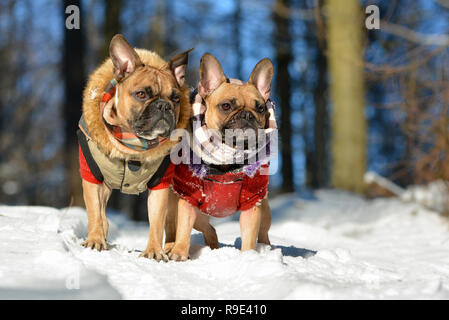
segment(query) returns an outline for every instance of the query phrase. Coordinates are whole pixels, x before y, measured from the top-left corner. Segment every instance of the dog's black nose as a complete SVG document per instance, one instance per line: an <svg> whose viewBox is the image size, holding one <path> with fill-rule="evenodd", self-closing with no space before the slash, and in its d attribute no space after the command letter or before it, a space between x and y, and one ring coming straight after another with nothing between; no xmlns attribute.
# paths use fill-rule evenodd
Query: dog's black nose
<svg viewBox="0 0 449 320"><path fill-rule="evenodd" d="M250 111L246 110L242 110L241 112L240 110L239 117L242 119L248 120L249 121L254 119L254 115Z"/></svg>
<svg viewBox="0 0 449 320"><path fill-rule="evenodd" d="M160 99L153 102L155 107L161 111L166 111L170 110L171 106L169 102L165 100Z"/></svg>

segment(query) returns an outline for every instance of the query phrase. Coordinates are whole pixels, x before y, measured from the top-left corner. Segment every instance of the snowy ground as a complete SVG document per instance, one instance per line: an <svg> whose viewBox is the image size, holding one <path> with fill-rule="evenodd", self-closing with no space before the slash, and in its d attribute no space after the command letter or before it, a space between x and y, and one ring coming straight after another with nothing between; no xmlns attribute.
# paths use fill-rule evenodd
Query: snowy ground
<svg viewBox="0 0 449 320"><path fill-rule="evenodd" d="M239 223L234 220L214 220L221 245L220 249L212 251L205 247L199 234L192 234L191 260L184 262L157 262L139 257L140 250L145 249L148 233L148 224L131 222L121 215L110 215L111 231L109 239L112 249L100 253L80 246L87 232L87 219L83 209L77 208L59 210L45 207L0 207L0 299L14 298L155 299L449 299L449 231L447 219L416 204L402 202L396 199L382 199L369 201L337 191L321 191L315 194L316 199L305 200L292 195L279 197L270 201L273 213L273 223L270 233L272 247L260 246L257 252L240 253Z"/></svg>

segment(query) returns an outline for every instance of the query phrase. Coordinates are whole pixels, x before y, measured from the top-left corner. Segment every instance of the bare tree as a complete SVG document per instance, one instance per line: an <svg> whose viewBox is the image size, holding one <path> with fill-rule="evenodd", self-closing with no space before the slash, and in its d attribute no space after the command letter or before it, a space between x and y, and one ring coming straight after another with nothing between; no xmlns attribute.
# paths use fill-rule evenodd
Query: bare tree
<svg viewBox="0 0 449 320"><path fill-rule="evenodd" d="M79 177L78 152L78 145L76 137L76 132L81 113L83 88L86 79L84 67L85 40L83 24L81 19L81 27L78 29L68 29L65 25L65 18L63 22L64 33L62 75L64 82L64 90L65 88L63 115L64 113L65 153L65 160L66 172L68 183L68 192L69 196L72 200L73 205L83 205L83 200L80 176ZM64 0L62 3L62 11L65 17L65 11L67 6L76 4L82 13L82 4L80 0L75 1L71 0Z"/></svg>
<svg viewBox="0 0 449 320"><path fill-rule="evenodd" d="M328 99L327 64L325 35L325 31L322 25L322 19L321 15L322 9L322 3L316 2L315 10L316 18L312 21L305 21L306 30L305 35L306 42L308 49L312 56L310 67L308 69L314 73L313 83L305 88L313 94L314 117L313 118L313 142L306 138L306 154L307 186L315 189L325 187L328 182L328 154L327 150L328 138Z"/></svg>
<svg viewBox="0 0 449 320"><path fill-rule="evenodd" d="M104 13L104 17L105 19L103 27L103 32L104 38L103 45L100 56L100 61L102 61L109 56L109 43L113 36L121 32L121 24L120 17L123 1L121 0L117 0L109 1L105 0L104 3L105 12Z"/></svg>
<svg viewBox="0 0 449 320"><path fill-rule="evenodd" d="M165 39L166 31L166 5L165 0L158 0L155 2L156 8L156 14L152 16L152 20L150 26L149 39L151 39L151 48L163 58L166 53Z"/></svg>
<svg viewBox="0 0 449 320"><path fill-rule="evenodd" d="M233 40L234 54L236 58L235 61L235 77L238 79L242 79L242 56L241 39L240 41L241 33L240 31L241 27L241 11L242 9L240 0L234 0L234 4L233 25L233 32L232 36Z"/></svg>
<svg viewBox="0 0 449 320"><path fill-rule="evenodd" d="M294 191L293 163L291 141L292 136L291 121L291 106L290 102L291 92L291 80L289 72L289 67L293 58L292 49L292 38L290 32L290 21L289 17L278 13L277 7L290 7L290 0L276 0L273 16L275 25L274 44L276 52L276 64L277 68L276 91L279 96L280 112L280 129L282 166L282 192L290 192Z"/></svg>

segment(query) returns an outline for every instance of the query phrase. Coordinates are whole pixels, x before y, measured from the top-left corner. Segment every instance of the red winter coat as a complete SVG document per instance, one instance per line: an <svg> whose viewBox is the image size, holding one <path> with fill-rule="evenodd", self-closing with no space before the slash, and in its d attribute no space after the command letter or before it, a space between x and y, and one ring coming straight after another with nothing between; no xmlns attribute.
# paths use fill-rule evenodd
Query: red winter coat
<svg viewBox="0 0 449 320"><path fill-rule="evenodd" d="M269 179L269 175L261 175L259 170L252 178L241 172L218 175L209 175L201 179L192 172L186 164L178 164L175 168L172 184L174 191L193 206L197 207L204 213L214 217L225 217L231 215L239 210L247 210L253 207L266 197ZM263 168L268 168L268 165L264 165Z"/></svg>

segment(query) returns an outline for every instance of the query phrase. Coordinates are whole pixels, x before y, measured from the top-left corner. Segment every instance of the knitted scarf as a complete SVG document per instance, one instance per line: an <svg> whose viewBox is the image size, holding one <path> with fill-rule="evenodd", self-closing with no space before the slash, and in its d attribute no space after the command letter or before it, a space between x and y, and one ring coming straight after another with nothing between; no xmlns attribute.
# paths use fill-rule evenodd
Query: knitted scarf
<svg viewBox="0 0 449 320"><path fill-rule="evenodd" d="M161 140L161 141L157 138L150 140L140 137L134 134L134 132L128 131L118 126L111 125L103 119L105 124L107 128L120 143L126 147L133 150L138 151L145 151L153 148L158 146L162 142L166 139ZM112 79L109 83L102 95L100 105L100 111L103 116L104 109L107 103L115 96L115 102L117 105L118 96L116 93L116 87L117 83L115 79Z"/></svg>

